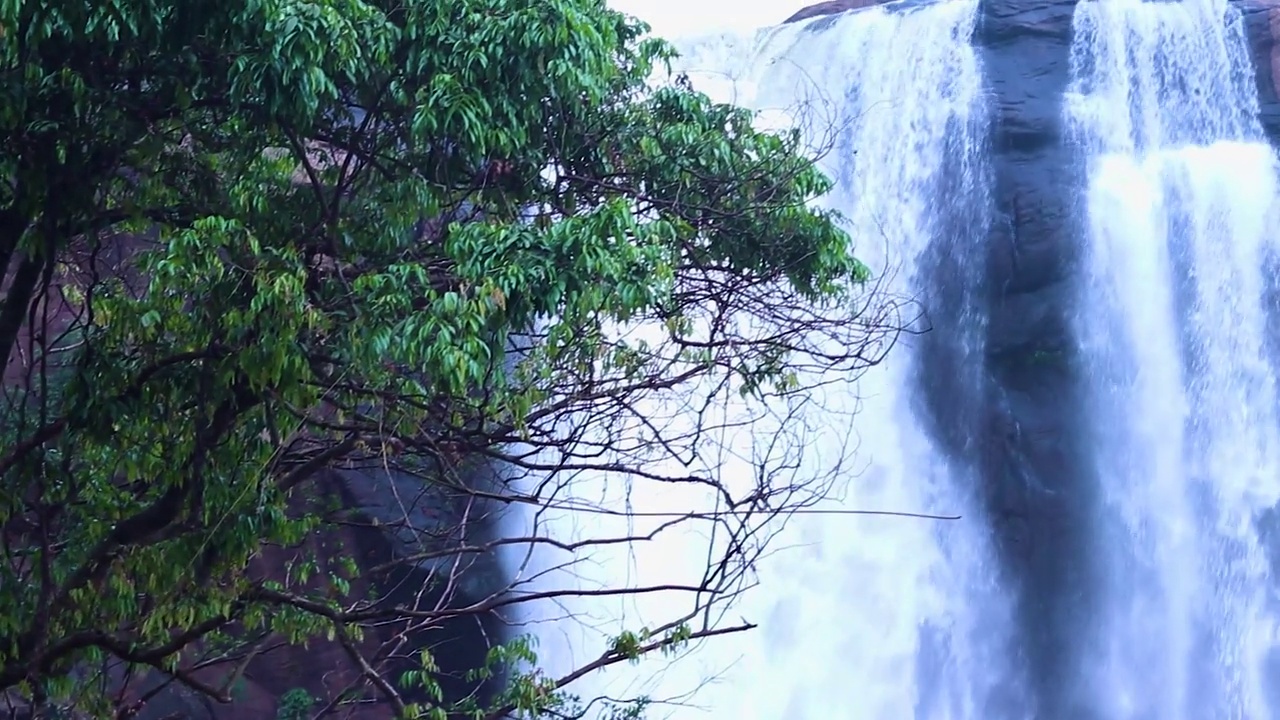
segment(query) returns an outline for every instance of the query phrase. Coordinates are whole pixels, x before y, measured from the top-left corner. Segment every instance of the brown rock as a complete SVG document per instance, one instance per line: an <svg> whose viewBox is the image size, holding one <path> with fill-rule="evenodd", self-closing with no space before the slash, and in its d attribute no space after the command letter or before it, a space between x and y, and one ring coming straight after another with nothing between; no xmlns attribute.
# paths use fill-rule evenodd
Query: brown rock
<svg viewBox="0 0 1280 720"><path fill-rule="evenodd" d="M351 580L352 597L382 597L388 605L435 607L443 591L424 590L431 580L427 568L406 564L373 577L369 568L391 566L439 530L430 522L459 523L465 516L446 499L427 493L419 481L403 478L394 489L390 479L380 476L349 479L334 470L325 470L295 496L299 502L332 500L352 514L294 548L265 547L249 568L251 576L284 581L291 561L314 554L324 570L337 569L339 559L352 557L363 572ZM231 702L223 705L154 674L138 679L122 695L128 701L138 701L158 690L134 720L276 720L280 698L295 688L327 701L351 686L361 687L361 673L338 642L313 637L306 645L292 645L277 637L247 665L241 678L232 685ZM45 346L66 344L63 334L80 320L82 304L64 291L67 287L83 288L103 277L118 278L131 293L144 294L148 282L132 261L155 242L155 234L110 236L100 244L88 238L76 238L62 251L50 286L33 299L36 331L24 323L12 354L0 367L0 390L37 390L41 369L34 360ZM506 640L506 628L495 613L481 617L461 617L410 631L388 624L370 627L355 645L368 657L385 659L387 676L396 678L415 661L418 648L432 648L441 670L438 680L448 701L475 695L485 702L496 683L466 679L466 671L483 665L491 642ZM461 605L477 604L505 580L492 576L499 570L477 563L479 570L460 573L449 590ZM334 717L357 717L363 720L390 720L394 713L387 703L369 702ZM221 665L192 671L192 675L213 688L223 686L231 669ZM0 302L13 284L13 271L0 266ZM370 517L381 504L402 514L391 518ZM483 533L487 519L474 519L470 533ZM204 648L196 643L186 655L194 662ZM311 589L317 589L324 572L314 576ZM413 530L410 538L401 537L406 526ZM2 529L13 532L15 519ZM417 513L405 521L404 512Z"/></svg>
<svg viewBox="0 0 1280 720"><path fill-rule="evenodd" d="M1274 143L1280 139L1280 0L1232 0L1243 14L1246 33L1257 81L1261 120L1268 135Z"/></svg>
<svg viewBox="0 0 1280 720"><path fill-rule="evenodd" d="M367 701L337 713L334 717L367 720L394 720L394 711L375 691L363 686L359 670L338 642L313 637L304 645L292 645L277 636L247 665L242 680L234 684L233 702L222 705L176 684L150 702L136 720L161 720L178 717L188 720L277 720L280 699L297 688L325 702L351 687L362 689ZM432 647L442 674L437 677L448 701L456 701L475 693L483 703L494 687L462 679L466 671L483 664L491 638L502 642L505 631L495 617L443 621L430 630L414 629L401 638L402 627L393 623L365 627L364 638L354 644L391 679L412 666L418 648ZM250 575L278 579L286 578L290 564L311 554L319 561L322 572L314 576L307 589L317 590L326 571L338 569L337 560L345 556L355 558L362 569L393 564L397 556L396 544L386 531L365 524L370 518L355 516L350 521L311 536L298 548L265 548L252 564ZM369 597L375 592L390 605L434 607L439 595L423 588L429 581L427 575L403 567L376 578L365 572L351 580L351 597ZM308 500L322 504L326 498L338 498L342 508L360 505L338 473L324 470L306 490L310 500L296 498L298 511ZM214 687L225 685L228 669L215 668L199 674L200 679ZM485 598L468 595L459 578L460 605L473 604ZM408 692L410 701L425 699ZM389 660L388 655L399 656L405 660Z"/></svg>
<svg viewBox="0 0 1280 720"><path fill-rule="evenodd" d="M861 9L885 3L890 0L828 0L803 8L785 20L783 24L796 22L810 18L841 13L848 11Z"/></svg>

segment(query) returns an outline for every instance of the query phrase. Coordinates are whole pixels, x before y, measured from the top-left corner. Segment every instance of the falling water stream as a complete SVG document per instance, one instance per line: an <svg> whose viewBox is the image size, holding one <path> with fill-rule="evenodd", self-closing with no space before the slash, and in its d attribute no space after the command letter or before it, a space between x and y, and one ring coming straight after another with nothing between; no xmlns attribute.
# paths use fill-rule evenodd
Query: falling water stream
<svg viewBox="0 0 1280 720"><path fill-rule="evenodd" d="M755 597L768 623L751 650L755 665L742 681L767 678L758 697L745 697L743 718L987 718L1013 675L1004 658L1008 608L996 589L985 525L973 508L971 468L943 457L924 426L917 389L920 348L914 337L905 336L892 361L871 371L856 384L826 390L860 400L854 426L862 472L850 473L841 506L848 509L909 509L962 514L965 519L950 523L842 516L799 517L781 541L804 543L761 570L761 585ZM824 202L847 216L858 254L884 280L881 290L928 303L929 291L942 282L971 287L978 280L986 226L956 208L986 207L986 117L980 64L971 43L978 3L962 0L927 6L881 8L763 32L741 72L742 56L730 53L723 66L752 90L739 99L760 110L783 110L820 146L830 148L822 163L838 184ZM971 316L941 332L975 355L981 354L981 318ZM937 278L929 256L939 250L969 261L947 266L956 274ZM705 53L689 52L688 65L694 68ZM955 379L974 388L981 376Z"/></svg>
<svg viewBox="0 0 1280 720"><path fill-rule="evenodd" d="M1256 93L1241 16L1221 0L1145 3L1132 0L1093 0L1077 6L1067 114L1087 166L1085 256L1079 287L1076 327L1089 394L1091 437L1102 501L1092 533L1094 562L1099 569L1098 612L1079 653L1078 703L1089 717L1164 720L1270 717L1263 658L1277 639L1270 568L1257 521L1280 500L1280 446L1275 373L1266 339L1277 227L1275 157L1258 124Z"/></svg>

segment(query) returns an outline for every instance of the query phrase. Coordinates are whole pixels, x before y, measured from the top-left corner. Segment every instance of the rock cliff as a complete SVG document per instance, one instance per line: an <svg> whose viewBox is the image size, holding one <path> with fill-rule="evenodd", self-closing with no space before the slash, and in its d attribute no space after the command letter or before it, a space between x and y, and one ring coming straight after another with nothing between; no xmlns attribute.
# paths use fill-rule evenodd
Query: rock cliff
<svg viewBox="0 0 1280 720"><path fill-rule="evenodd" d="M982 52L993 104L994 221L987 245L987 369L993 379L987 408L982 463L989 512L1009 580L1020 592L1023 639L1041 707L1067 711L1067 699L1059 697L1067 659L1062 653L1079 613L1088 606L1085 554L1092 500L1079 434L1079 382L1071 362L1068 324L1073 301L1070 278L1078 257L1082 168L1066 137L1062 98L1068 83L1073 0L985 0L976 41Z"/></svg>
<svg viewBox="0 0 1280 720"><path fill-rule="evenodd" d="M447 599L437 587L440 581L439 568L404 563L407 557L424 552L423 542L457 543L456 530L466 526L470 544L482 543L497 532L498 514L464 507L471 498L451 497L427 488L416 478L382 472L330 470L319 475L307 495L335 509L341 518L297 548L268 548L256 560L250 574L282 579L291 562L309 554L336 571L340 560L351 557L365 573L352 582L351 598L377 597L386 605L432 609L442 602L456 608L481 603L506 586L506 579L495 557L483 554L452 570L456 576ZM357 668L340 643L319 639L302 646L289 645L278 638L275 647L249 662L229 704L220 704L176 685L148 705L137 720L157 720L178 717L188 720L277 720L282 700L288 693L303 690L311 697L329 699L363 683ZM419 649L431 648L439 668L437 679L446 698L490 697L493 682L467 680L466 672L483 665L490 646L507 638L510 626L495 613L449 619L406 634L398 623L372 628L358 645L366 658L405 658L405 662L390 661L389 666L408 670ZM395 720L390 705L371 701L349 717L373 720ZM216 686L222 678L215 671L206 678ZM371 568L392 567L382 573Z"/></svg>
<svg viewBox="0 0 1280 720"><path fill-rule="evenodd" d="M887 0L830 0L802 8L783 22L790 23L816 17L860 9L884 3Z"/></svg>
<svg viewBox="0 0 1280 720"><path fill-rule="evenodd" d="M1280 142L1280 42L1280 0L1237 0L1237 5L1241 9L1252 52L1253 62L1257 77L1262 122L1273 144Z"/></svg>
<svg viewBox="0 0 1280 720"><path fill-rule="evenodd" d="M376 597L387 603L409 607L462 607L480 603L506 587L506 579L495 556L476 554L450 571L448 600L430 589L439 577L431 566L410 564L404 559L424 551L423 542L434 543L431 549L463 541L458 532L465 530L468 544L483 543L497 534L500 515L490 507L478 508L471 494L446 495L415 478L379 470L334 470L325 471L294 493L301 501L326 503L334 519L296 548L266 548L254 559L251 576L283 581L291 562L310 554L323 565L351 557L364 572L352 582L351 597ZM233 686L231 704L221 704L170 681L162 688L159 676L134 684L131 699L154 693L154 697L137 716L137 720L277 720L281 698L292 691L305 691L312 697L334 698L350 685L361 685L355 665L339 642L320 639L294 646L277 637L247 665L239 682ZM131 263L154 239L141 235L113 237L99 252L75 244L68 249L64 270L40 299L34 312L47 316L41 332L20 331L15 352L0 373L0 389L7 393L39 389L39 372L28 361L44 343L66 344L61 334L74 325L81 309L62 292L63 284L83 284L89 276L117 278L139 293L146 281ZM449 619L404 637L393 627L382 627L366 634L359 648L368 657L415 658L418 649L431 647L439 667L438 680L447 699L454 700L490 693L493 681L468 681L466 671L482 666L489 647L508 638L509 625L493 613ZM492 490L492 471L475 466L461 478L465 484ZM357 716L373 720L392 717L390 706L362 705ZM218 687L228 671L224 664L197 675ZM13 279L0 276L0 298ZM381 573L369 572L378 567L395 568Z"/></svg>

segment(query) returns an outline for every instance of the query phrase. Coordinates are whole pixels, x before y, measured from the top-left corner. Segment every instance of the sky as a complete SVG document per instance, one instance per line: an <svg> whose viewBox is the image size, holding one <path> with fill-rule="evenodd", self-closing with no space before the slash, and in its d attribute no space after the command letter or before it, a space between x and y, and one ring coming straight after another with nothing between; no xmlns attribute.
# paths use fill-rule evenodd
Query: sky
<svg viewBox="0 0 1280 720"><path fill-rule="evenodd" d="M673 39L681 36L719 30L747 31L780 23L797 10L819 0L609 0L608 4L614 8L641 18L651 25L655 34Z"/></svg>

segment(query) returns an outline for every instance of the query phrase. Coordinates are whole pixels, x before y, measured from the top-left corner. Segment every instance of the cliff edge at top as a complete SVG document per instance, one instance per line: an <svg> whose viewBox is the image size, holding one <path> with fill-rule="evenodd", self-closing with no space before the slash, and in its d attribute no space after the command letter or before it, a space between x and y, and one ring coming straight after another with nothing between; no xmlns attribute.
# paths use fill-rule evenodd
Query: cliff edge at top
<svg viewBox="0 0 1280 720"><path fill-rule="evenodd" d="M792 23L815 17L835 14L882 4L889 0L827 0L822 2L802 8L784 21L783 24Z"/></svg>

